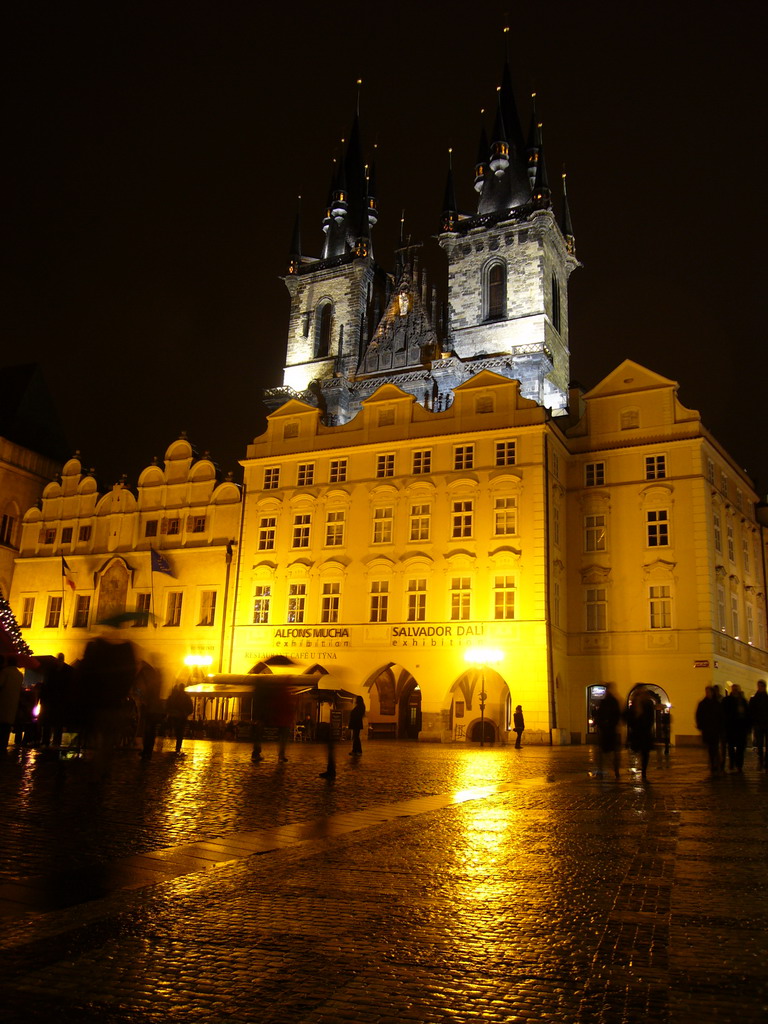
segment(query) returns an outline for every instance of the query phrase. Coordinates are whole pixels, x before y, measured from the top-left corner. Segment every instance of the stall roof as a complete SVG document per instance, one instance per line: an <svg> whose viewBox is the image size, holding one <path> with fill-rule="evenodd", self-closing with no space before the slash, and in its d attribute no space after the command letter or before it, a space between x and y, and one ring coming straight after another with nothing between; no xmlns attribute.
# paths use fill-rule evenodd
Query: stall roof
<svg viewBox="0 0 768 1024"><path fill-rule="evenodd" d="M191 694L201 694L226 697L251 696L257 688L277 687L288 688L295 694L306 694L320 700L331 701L336 699L353 700L356 695L340 687L334 685L328 675L308 674L241 674L222 673L209 676L197 682L192 682L186 686L186 691ZM325 683L323 687L317 687L319 682Z"/></svg>

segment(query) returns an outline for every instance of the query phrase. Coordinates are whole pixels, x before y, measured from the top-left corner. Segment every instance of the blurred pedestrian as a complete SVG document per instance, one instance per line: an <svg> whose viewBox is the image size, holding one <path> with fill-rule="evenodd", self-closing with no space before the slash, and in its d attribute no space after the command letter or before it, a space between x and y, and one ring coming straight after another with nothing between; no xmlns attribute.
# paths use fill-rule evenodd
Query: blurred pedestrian
<svg viewBox="0 0 768 1024"><path fill-rule="evenodd" d="M727 746L729 770L739 773L743 771L744 756L750 724L749 717L749 707L739 684L733 683L730 691L722 700L722 710Z"/></svg>
<svg viewBox="0 0 768 1024"><path fill-rule="evenodd" d="M749 713L753 734L753 741L757 751L758 761L758 768L762 770L766 769L766 740L768 736L768 694L765 680L761 679L757 681L757 689L754 695L749 700Z"/></svg>
<svg viewBox="0 0 768 1024"><path fill-rule="evenodd" d="M41 708L39 720L41 729L41 743L43 747L60 746L63 732L69 685L67 680L71 670L65 661L63 653L59 653L55 659L50 658L45 660L43 666L43 676L40 688L40 702Z"/></svg>
<svg viewBox="0 0 768 1024"><path fill-rule="evenodd" d="M187 721L194 708L193 700L186 692L185 683L176 683L167 699L165 708L167 720L175 739L175 754L181 754L183 742L186 730Z"/></svg>
<svg viewBox="0 0 768 1024"><path fill-rule="evenodd" d="M16 658L12 656L0 657L0 756L5 756L11 731L15 724L23 683L23 676L16 666Z"/></svg>
<svg viewBox="0 0 768 1024"><path fill-rule="evenodd" d="M348 725L352 735L352 748L350 752L350 756L358 756L362 755L362 748L360 736L363 726L363 722L366 712L366 707L362 696L357 696L355 700L355 704L349 716Z"/></svg>
<svg viewBox="0 0 768 1024"><path fill-rule="evenodd" d="M522 736L525 729L523 710L521 705L517 705L513 717L513 728L516 735L515 749L521 749L521 744Z"/></svg>
<svg viewBox="0 0 768 1024"><path fill-rule="evenodd" d="M162 686L162 679L159 671L146 660L142 660L137 673L134 693L140 705L140 728L142 735L142 747L141 758L148 761L153 754L158 728L163 720L165 712L165 706L161 696Z"/></svg>
<svg viewBox="0 0 768 1024"><path fill-rule="evenodd" d="M641 771L641 776L644 781L647 777L647 770L651 750L654 744L655 703L649 691L643 687L635 691L631 702L625 713L628 731L628 739L631 750L640 755Z"/></svg>
<svg viewBox="0 0 768 1024"><path fill-rule="evenodd" d="M722 730L720 702L715 698L712 686L706 686L704 698L698 703L695 715L696 727L700 731L703 743L707 749L711 773L716 775L720 769L719 743Z"/></svg>
<svg viewBox="0 0 768 1024"><path fill-rule="evenodd" d="M328 723L323 722L320 728L326 727L322 730L325 732L327 744L327 766L325 771L320 773L320 777L331 779L335 779L336 775L336 768L334 744L335 740L333 726L334 722L333 707L332 705ZM320 729L317 730L319 735Z"/></svg>
<svg viewBox="0 0 768 1024"><path fill-rule="evenodd" d="M270 718L272 726L277 729L278 745L278 761L287 762L286 748L288 739L292 734L295 718L295 704L293 695L289 688L284 684L277 687L273 693Z"/></svg>
<svg viewBox="0 0 768 1024"><path fill-rule="evenodd" d="M722 701L724 696L718 684L712 684L712 690L713 698L716 700L720 708L720 734L718 739L719 761L719 771L725 771L727 744L724 717L722 713Z"/></svg>
<svg viewBox="0 0 768 1024"><path fill-rule="evenodd" d="M611 683L606 683L604 694L595 711L595 723L598 735L598 776L602 777L604 773L604 761L606 757L612 755L614 774L617 780L620 776L620 748L619 727L621 719L621 708Z"/></svg>

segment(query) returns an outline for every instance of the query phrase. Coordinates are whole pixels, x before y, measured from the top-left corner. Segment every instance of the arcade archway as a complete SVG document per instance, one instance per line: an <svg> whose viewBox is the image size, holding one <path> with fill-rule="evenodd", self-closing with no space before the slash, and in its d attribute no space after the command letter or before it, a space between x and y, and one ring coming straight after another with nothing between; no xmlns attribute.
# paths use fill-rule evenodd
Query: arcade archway
<svg viewBox="0 0 768 1024"><path fill-rule="evenodd" d="M371 739L380 738L418 739L422 726L421 703L422 694L417 679L404 667L395 663L389 663L373 674L366 684L369 691L368 710L368 731Z"/></svg>

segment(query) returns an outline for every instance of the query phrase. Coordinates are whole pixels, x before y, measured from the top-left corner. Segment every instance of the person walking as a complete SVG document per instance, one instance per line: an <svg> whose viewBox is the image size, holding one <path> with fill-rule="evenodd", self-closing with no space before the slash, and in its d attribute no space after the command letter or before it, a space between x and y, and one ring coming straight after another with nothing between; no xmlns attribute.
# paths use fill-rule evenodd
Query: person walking
<svg viewBox="0 0 768 1024"><path fill-rule="evenodd" d="M647 770L651 750L654 744L655 704L649 690L642 688L635 693L626 713L629 745L632 751L640 755L641 769L641 776L643 780L647 780Z"/></svg>
<svg viewBox="0 0 768 1024"><path fill-rule="evenodd" d="M22 674L16 666L16 659L12 656L0 658L0 757L6 753L11 731L15 725L22 689L23 678Z"/></svg>
<svg viewBox="0 0 768 1024"><path fill-rule="evenodd" d="M711 773L716 776L721 768L719 746L722 729L720 702L715 697L712 686L706 686L704 698L698 703L695 715L696 727L700 731L703 743L707 749Z"/></svg>
<svg viewBox="0 0 768 1024"><path fill-rule="evenodd" d="M362 748L360 736L366 711L365 704L362 696L357 696L355 700L355 704L349 716L348 726L352 734L352 748L350 752L350 756L358 756L362 755Z"/></svg>
<svg viewBox="0 0 768 1024"><path fill-rule="evenodd" d="M753 733L753 739L757 752L759 769L764 771L767 767L766 762L766 740L768 736L768 694L765 680L761 679L757 683L757 689L749 702L749 715Z"/></svg>
<svg viewBox="0 0 768 1024"><path fill-rule="evenodd" d="M175 751L177 755L181 754L188 718L194 708L193 700L186 692L185 683L176 683L166 701L166 717L175 738Z"/></svg>
<svg viewBox="0 0 768 1024"><path fill-rule="evenodd" d="M744 754L750 726L749 713L749 706L739 684L733 683L730 691L722 700L722 709L727 747L729 770L739 773L743 771Z"/></svg>
<svg viewBox="0 0 768 1024"><path fill-rule="evenodd" d="M517 705L513 717L513 728L516 735L515 749L520 749L522 737L525 727L522 705Z"/></svg>
<svg viewBox="0 0 768 1024"><path fill-rule="evenodd" d="M595 711L595 723L598 734L598 778L603 776L604 761L606 757L612 755L614 774L617 780L620 776L620 755L619 726L621 719L621 710L619 702L613 691L612 683L606 683L605 692Z"/></svg>

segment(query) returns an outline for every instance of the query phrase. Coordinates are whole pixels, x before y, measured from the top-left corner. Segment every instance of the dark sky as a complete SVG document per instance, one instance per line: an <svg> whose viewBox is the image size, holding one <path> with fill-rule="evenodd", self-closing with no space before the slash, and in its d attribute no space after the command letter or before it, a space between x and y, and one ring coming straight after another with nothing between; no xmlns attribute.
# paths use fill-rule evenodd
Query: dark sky
<svg viewBox="0 0 768 1024"><path fill-rule="evenodd" d="M280 384L289 304L283 275L298 196L302 195L304 253L317 256L332 159L352 123L357 77L362 77L361 119L365 146L377 145L380 220L373 237L379 261L390 267L403 207L408 233L417 241L438 231L449 145L453 147L459 206L471 213L481 107L492 107L503 64L502 25L510 24L510 58L525 128L530 91L537 90L551 181L565 164L581 269L571 279L571 376L590 388L627 356L681 383L680 396L767 491L768 459L763 439L767 371L765 317L766 248L764 37L761 3L539 3L334 3L177 2L39 3L15 0L3 15L5 124L3 168L6 269L3 275L1 364L38 360L55 395L71 442L107 487L125 471L130 481L183 430L225 470L236 470L249 440L263 428L260 388Z"/></svg>

